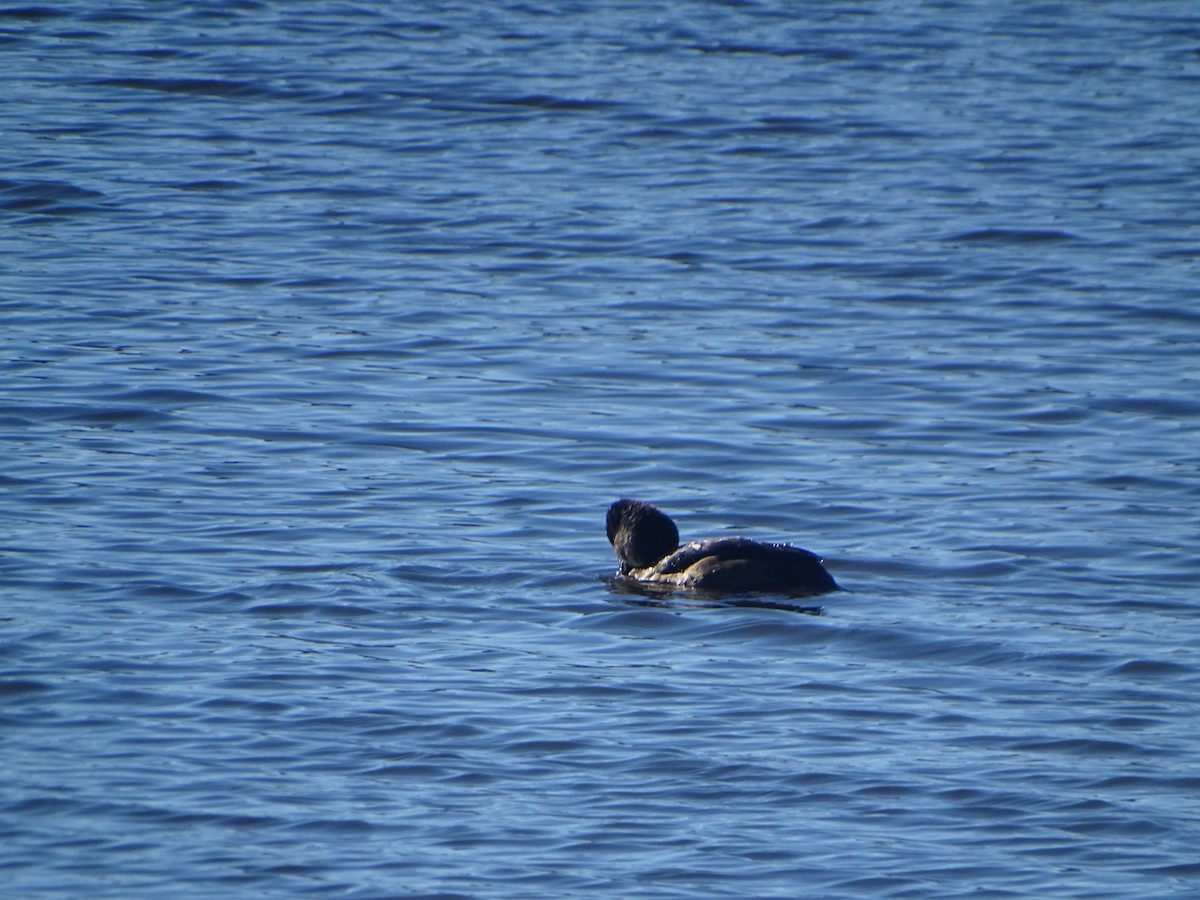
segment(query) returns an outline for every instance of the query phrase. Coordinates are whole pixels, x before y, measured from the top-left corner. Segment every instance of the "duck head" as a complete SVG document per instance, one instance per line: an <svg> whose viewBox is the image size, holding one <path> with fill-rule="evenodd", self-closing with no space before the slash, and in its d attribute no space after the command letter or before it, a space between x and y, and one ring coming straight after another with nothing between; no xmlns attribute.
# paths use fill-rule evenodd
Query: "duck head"
<svg viewBox="0 0 1200 900"><path fill-rule="evenodd" d="M651 567L679 548L679 536L677 527L671 518L651 504L633 499L619 499L610 506L606 519L607 536L615 551L619 561L622 575L629 570Z"/></svg>

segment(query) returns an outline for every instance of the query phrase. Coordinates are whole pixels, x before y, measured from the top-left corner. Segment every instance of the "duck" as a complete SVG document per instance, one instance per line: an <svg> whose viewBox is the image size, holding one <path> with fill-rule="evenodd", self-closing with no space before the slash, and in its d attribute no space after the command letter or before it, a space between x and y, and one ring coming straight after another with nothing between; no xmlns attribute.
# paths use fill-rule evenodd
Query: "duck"
<svg viewBox="0 0 1200 900"><path fill-rule="evenodd" d="M753 593L778 593L793 596L809 596L841 590L817 556L809 551L789 544L765 543L742 537L702 539L680 546L677 526L671 518L651 503L623 497L612 503L606 515L607 537L616 554L619 566L614 580L618 583L664 591L683 590L699 594L722 596Z"/></svg>

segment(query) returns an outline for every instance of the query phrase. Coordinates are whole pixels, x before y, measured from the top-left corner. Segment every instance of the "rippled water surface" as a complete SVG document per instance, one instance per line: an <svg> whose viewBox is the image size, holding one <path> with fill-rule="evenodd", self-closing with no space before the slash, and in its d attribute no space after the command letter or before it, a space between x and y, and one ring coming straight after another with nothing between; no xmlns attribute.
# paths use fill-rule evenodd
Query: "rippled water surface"
<svg viewBox="0 0 1200 900"><path fill-rule="evenodd" d="M501 897L1155 897L1200 895L1200 620L1197 601L1200 488L1200 14L1191 3L888 3L251 3L59 4L0 8L0 239L1 733L0 864L10 897ZM730 533L798 543L822 555L846 592L821 598L823 614L678 602L656 607L608 590L604 510L619 495L654 500L677 518L685 539Z"/></svg>

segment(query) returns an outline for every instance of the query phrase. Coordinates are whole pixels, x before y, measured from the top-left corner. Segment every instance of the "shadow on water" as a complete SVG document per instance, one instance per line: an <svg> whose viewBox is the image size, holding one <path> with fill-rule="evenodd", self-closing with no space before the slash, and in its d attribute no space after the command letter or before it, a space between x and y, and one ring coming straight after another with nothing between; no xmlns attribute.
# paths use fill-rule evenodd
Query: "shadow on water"
<svg viewBox="0 0 1200 900"><path fill-rule="evenodd" d="M635 606L676 609L751 608L779 610L814 616L824 615L824 608L761 595L730 596L712 592L680 589L676 587L632 582L612 575L599 577L618 598L619 602Z"/></svg>

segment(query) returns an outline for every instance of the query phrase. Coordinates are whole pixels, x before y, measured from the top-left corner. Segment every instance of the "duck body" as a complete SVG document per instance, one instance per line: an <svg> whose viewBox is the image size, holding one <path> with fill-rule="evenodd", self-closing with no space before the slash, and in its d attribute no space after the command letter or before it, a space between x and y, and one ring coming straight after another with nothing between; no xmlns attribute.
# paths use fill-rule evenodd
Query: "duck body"
<svg viewBox="0 0 1200 900"><path fill-rule="evenodd" d="M678 546L678 532L673 521L654 506L643 501L620 499L609 508L606 531L619 559L618 581L668 590L680 589L704 594L723 595L750 593L780 593L792 596L815 595L840 589L814 553L788 544L764 543L741 537L705 539Z"/></svg>

